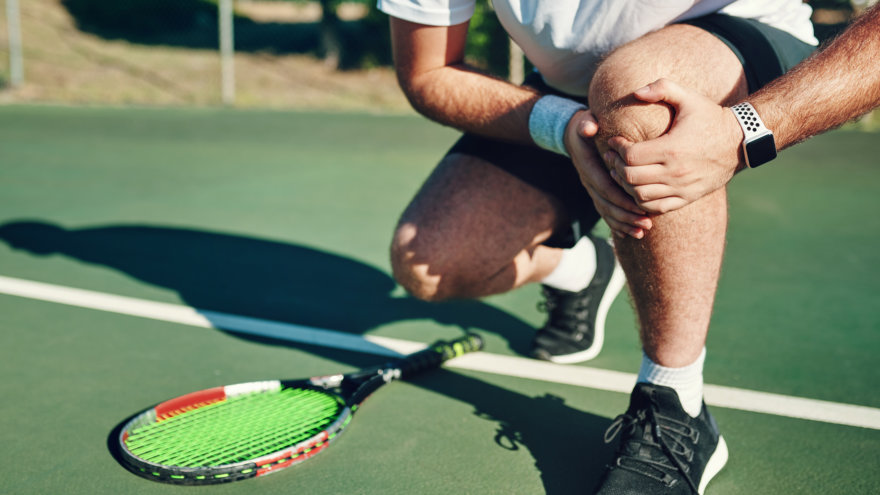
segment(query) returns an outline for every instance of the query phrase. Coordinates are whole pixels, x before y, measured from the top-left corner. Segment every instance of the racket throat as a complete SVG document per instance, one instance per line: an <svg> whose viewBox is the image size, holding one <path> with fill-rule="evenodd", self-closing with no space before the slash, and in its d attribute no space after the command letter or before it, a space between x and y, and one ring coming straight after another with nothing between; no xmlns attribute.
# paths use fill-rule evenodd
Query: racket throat
<svg viewBox="0 0 880 495"><path fill-rule="evenodd" d="M336 374L334 375L330 375L314 377L310 378L308 381L311 385L327 389L333 389L341 387L346 378L344 374Z"/></svg>
<svg viewBox="0 0 880 495"><path fill-rule="evenodd" d="M402 370L399 368L387 368L379 371L379 375L382 376L385 382L388 383L402 378Z"/></svg>

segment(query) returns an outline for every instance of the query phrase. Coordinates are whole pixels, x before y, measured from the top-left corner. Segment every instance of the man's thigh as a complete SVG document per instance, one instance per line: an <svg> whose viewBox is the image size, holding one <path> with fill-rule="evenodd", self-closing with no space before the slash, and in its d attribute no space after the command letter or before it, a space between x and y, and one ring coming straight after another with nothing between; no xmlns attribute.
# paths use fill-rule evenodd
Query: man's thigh
<svg viewBox="0 0 880 495"><path fill-rule="evenodd" d="M469 155L451 153L444 158L422 186L402 215L395 234L392 254L408 258L409 262L430 264L433 271L439 273L466 271L475 275L485 272L487 276L508 264L521 250L533 248L547 239L567 222L567 216L558 200L549 194L534 187L488 162Z"/></svg>

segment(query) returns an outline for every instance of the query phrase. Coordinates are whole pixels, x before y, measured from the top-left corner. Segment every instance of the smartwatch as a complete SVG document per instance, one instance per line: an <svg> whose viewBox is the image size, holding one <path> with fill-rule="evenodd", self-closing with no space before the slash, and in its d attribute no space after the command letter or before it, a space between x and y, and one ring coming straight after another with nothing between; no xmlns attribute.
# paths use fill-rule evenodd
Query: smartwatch
<svg viewBox="0 0 880 495"><path fill-rule="evenodd" d="M777 153L774 136L771 130L767 128L752 105L746 101L730 107L744 132L743 149L747 167L755 168L776 158Z"/></svg>

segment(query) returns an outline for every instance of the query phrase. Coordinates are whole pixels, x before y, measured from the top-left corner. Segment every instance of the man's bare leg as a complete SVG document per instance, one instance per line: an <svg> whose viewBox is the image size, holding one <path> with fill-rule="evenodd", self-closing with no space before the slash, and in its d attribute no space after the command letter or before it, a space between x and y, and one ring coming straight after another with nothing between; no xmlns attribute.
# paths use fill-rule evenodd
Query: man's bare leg
<svg viewBox="0 0 880 495"><path fill-rule="evenodd" d="M642 342L646 355L661 366L680 367L694 362L701 355L709 325L724 250L727 218L726 193L722 190L682 209L653 217L654 226L642 240L620 239L615 242L619 259L625 270L639 319ZM631 95L634 90L663 76L690 85L717 102L727 102L743 97L747 90L742 67L733 52L710 33L689 25L673 25L639 39L615 51L600 67L590 89L590 102L604 136L621 134L636 142L658 136L666 130L671 120L671 110L666 105L648 105L637 102ZM600 138L599 149L608 149Z"/></svg>
<svg viewBox="0 0 880 495"><path fill-rule="evenodd" d="M531 282L540 281L554 270L563 250L542 245L567 219L558 200L492 165L469 155L453 154L446 157L428 179L401 217L392 242L391 254L394 276L408 291L418 298L435 301L456 298L475 298L505 292Z"/></svg>
<svg viewBox="0 0 880 495"><path fill-rule="evenodd" d="M531 282L541 282L547 320L532 338L530 354L535 358L562 363L582 362L596 357L603 347L605 315L624 283L622 270L616 262L612 248L603 240L594 241L590 236L582 237L569 249L551 248L543 244L557 229L569 229L569 216L555 197L524 182L495 165L466 154L452 154L442 161L403 214L392 241L391 258L395 278L415 297L431 301L459 298L475 298L508 291Z"/></svg>
<svg viewBox="0 0 880 495"><path fill-rule="evenodd" d="M617 254L626 272L640 324L640 334L645 354L628 410L615 421L605 437L622 436L617 456L607 471L598 494L643 493L703 493L707 482L727 463L727 446L702 399L704 349L724 250L727 218L726 194L722 189L682 209L653 217L653 226L642 240L622 239L616 241ZM621 134L636 142L663 134L671 120L671 110L664 105L644 105L631 98L633 91L661 77L682 81L719 103L744 96L747 90L742 66L729 48L711 34L693 26L673 25L648 35L613 52L600 67L590 87L590 102L604 136ZM607 148L601 138L598 147Z"/></svg>

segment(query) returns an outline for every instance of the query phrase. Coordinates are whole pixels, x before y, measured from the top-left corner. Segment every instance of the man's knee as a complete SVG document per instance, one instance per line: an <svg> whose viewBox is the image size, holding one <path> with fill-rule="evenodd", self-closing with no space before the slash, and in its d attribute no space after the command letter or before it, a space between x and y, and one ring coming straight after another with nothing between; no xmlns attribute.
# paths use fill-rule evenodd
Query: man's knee
<svg viewBox="0 0 880 495"><path fill-rule="evenodd" d="M605 141L612 136L622 136L636 142L647 140L660 136L668 129L673 117L672 109L666 104L650 104L639 101L632 95L635 90L652 82L660 77L659 70L643 53L624 47L611 54L598 68L589 88L589 99L591 111L599 122L599 135L596 143L603 152L607 147Z"/></svg>
<svg viewBox="0 0 880 495"><path fill-rule="evenodd" d="M449 260L449 253L436 243L430 242L419 234L417 226L411 223L402 222L395 231L390 250L392 273L396 281L412 296L422 300L434 302L451 299L457 296L455 280L460 278L454 260Z"/></svg>
<svg viewBox="0 0 880 495"><path fill-rule="evenodd" d="M608 149L607 140L614 136L622 136L634 142L639 142L659 137L667 131L674 117L674 110L665 103L644 103L633 96L634 91L668 75L670 71L684 71L684 67L670 68L672 63L668 55L664 58L655 53L644 51L645 44L637 42L622 47L611 54L598 67L589 89L590 107L599 124L599 133L596 139L597 146L602 153ZM682 211L702 211L706 208L723 212L725 193L720 190L716 195L720 200L703 198ZM654 217L655 227L665 225L663 218L675 217L679 213L671 212ZM716 89L709 94L723 92Z"/></svg>
<svg viewBox="0 0 880 495"><path fill-rule="evenodd" d="M656 137L667 131L673 116L672 108L665 104L648 104L637 100L632 94L635 90L661 78L669 78L698 91L719 104L736 101L747 94L747 86L742 65L734 52L714 35L700 28L684 24L674 24L648 34L615 50L600 64L589 88L589 100L591 109L599 121L600 137L597 142L603 150L604 140L615 135L621 135L633 141L642 141Z"/></svg>

